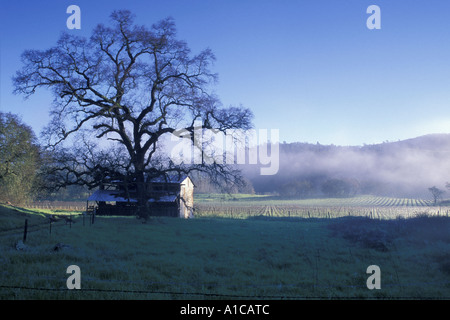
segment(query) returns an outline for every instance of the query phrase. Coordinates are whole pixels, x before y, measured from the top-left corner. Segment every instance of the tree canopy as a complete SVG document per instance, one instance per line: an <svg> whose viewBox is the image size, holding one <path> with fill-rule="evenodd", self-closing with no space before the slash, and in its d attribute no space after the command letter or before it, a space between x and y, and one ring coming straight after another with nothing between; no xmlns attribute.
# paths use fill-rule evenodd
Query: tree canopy
<svg viewBox="0 0 450 320"><path fill-rule="evenodd" d="M37 174L39 167L39 149L34 132L31 128L22 122L18 116L11 113L6 113L0 112L0 200L20 204L32 197L32 192L35 186Z"/></svg>

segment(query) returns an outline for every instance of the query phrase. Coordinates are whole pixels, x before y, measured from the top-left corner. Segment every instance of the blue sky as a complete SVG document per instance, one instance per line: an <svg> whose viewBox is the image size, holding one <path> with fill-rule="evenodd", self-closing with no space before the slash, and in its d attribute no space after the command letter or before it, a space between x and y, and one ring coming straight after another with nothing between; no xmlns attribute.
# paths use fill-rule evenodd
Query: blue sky
<svg viewBox="0 0 450 320"><path fill-rule="evenodd" d="M49 92L41 91L24 101L23 97L13 95L11 78L21 66L20 55L25 49L46 49L55 45L62 30L88 37L97 23L108 23L110 13L116 9L128 9L135 13L137 23L149 25L168 16L175 18L179 39L185 39L194 53L210 47L217 57L214 69L219 75L219 81L215 89L225 106L241 104L255 112L255 129L279 129L280 141L348 145L359 145L401 140L432 133L450 133L450 1L442 0L415 1L349 0L250 0L118 1L50 0L42 1L4 0L1 5L0 22L0 111L18 113L38 133L48 121L48 112L53 98ZM73 3L81 8L81 30L66 29L67 7ZM366 27L367 7L374 4L381 8L381 30L370 30Z"/></svg>

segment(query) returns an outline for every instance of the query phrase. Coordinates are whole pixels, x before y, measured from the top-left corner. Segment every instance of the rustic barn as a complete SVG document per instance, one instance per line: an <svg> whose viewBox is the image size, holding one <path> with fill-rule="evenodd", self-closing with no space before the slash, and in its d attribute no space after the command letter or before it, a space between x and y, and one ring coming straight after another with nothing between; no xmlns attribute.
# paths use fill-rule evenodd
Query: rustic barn
<svg viewBox="0 0 450 320"><path fill-rule="evenodd" d="M191 179L187 176L173 176L165 178L148 180L148 206L150 210L150 215L155 216L169 216L174 217L189 218L193 217L194 185ZM125 191L122 183L118 181L100 190L95 191L87 200L87 211L95 210L96 215L135 215L137 208L137 200L135 196L134 188L131 186Z"/></svg>

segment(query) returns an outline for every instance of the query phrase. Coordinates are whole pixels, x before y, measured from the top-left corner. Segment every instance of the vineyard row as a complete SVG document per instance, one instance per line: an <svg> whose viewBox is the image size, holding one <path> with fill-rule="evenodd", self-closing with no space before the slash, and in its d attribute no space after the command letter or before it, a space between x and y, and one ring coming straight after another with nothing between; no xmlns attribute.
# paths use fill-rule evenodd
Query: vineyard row
<svg viewBox="0 0 450 320"><path fill-rule="evenodd" d="M396 207L392 206L388 207L384 206L371 207L365 206L358 207L354 206L350 207L316 206L309 207L305 206L259 205L261 206L229 206L223 205L219 206L207 204L196 204L195 209L195 217L218 217L241 218L245 218L261 216L272 217L287 217L310 218L334 218L348 216L359 216L377 219L389 219L401 217L413 217L421 214L434 215L449 215L450 208L429 207L421 206Z"/></svg>

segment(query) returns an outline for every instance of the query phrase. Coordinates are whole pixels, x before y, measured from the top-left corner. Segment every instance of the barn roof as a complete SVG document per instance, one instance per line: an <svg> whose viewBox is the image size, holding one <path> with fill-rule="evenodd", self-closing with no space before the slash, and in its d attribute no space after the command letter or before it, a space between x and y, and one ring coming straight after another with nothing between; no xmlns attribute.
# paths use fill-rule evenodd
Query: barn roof
<svg viewBox="0 0 450 320"><path fill-rule="evenodd" d="M158 177L150 179L149 182L158 183L167 183L180 184L189 177L187 175L183 175L173 174L165 177Z"/></svg>
<svg viewBox="0 0 450 320"><path fill-rule="evenodd" d="M94 201L117 202L137 202L137 200L132 198L128 199L121 196L123 192L116 190L96 190L88 199L88 201ZM177 195L162 195L162 196L149 199L149 202L173 202L177 199Z"/></svg>
<svg viewBox="0 0 450 320"><path fill-rule="evenodd" d="M88 199L88 201L104 201L108 202L113 201L124 201L124 202L128 201L128 200L119 196L120 192L121 191L107 190L96 190ZM134 201L131 198L130 201Z"/></svg>

